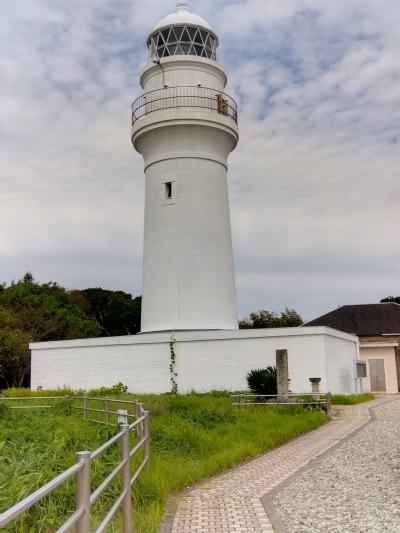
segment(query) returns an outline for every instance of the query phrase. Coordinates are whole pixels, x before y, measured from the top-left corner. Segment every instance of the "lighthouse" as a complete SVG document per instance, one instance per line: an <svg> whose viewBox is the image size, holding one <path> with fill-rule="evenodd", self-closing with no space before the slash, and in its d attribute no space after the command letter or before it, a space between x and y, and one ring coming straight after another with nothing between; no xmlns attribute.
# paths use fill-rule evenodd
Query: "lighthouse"
<svg viewBox="0 0 400 533"><path fill-rule="evenodd" d="M174 12L161 19L147 38L149 59L139 78L144 93L132 104L132 141L134 148L143 156L145 177L145 206L143 262L142 333L169 331L238 330L227 176L227 159L238 143L237 107L235 101L224 92L227 81L226 72L218 62L217 55L219 40L212 28L203 18L193 13L185 0L178 0Z"/></svg>

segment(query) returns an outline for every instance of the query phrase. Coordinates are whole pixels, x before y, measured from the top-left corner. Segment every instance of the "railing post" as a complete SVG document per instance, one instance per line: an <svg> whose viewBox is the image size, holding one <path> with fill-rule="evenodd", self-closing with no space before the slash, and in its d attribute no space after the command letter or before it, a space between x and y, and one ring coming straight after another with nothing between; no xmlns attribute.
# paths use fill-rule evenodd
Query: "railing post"
<svg viewBox="0 0 400 533"><path fill-rule="evenodd" d="M124 464L121 473L122 482L121 485L121 493L125 493L122 503L123 523L123 533L132 533L132 509L131 488L130 479L131 481L130 462L130 448L129 427L126 423L121 425L121 430L123 433L120 440L121 452L121 460Z"/></svg>
<svg viewBox="0 0 400 533"><path fill-rule="evenodd" d="M137 404L136 413L136 419L139 420L137 419L141 418L143 412L142 405L139 401ZM141 440L143 437L143 425L141 421L137 426L137 432L139 440Z"/></svg>
<svg viewBox="0 0 400 533"><path fill-rule="evenodd" d="M332 402L332 395L329 391L326 395L326 400L327 412L328 416L331 412Z"/></svg>
<svg viewBox="0 0 400 533"><path fill-rule="evenodd" d="M127 410L122 410L118 409L118 423L121 427L124 425L128 424L128 418L127 414L128 414Z"/></svg>
<svg viewBox="0 0 400 533"><path fill-rule="evenodd" d="M144 423L144 435L146 439L144 443L144 460L146 461L147 469L150 465L150 432L149 417L149 413L148 411L144 411L144 413L146 417Z"/></svg>
<svg viewBox="0 0 400 533"><path fill-rule="evenodd" d="M87 413L88 401L86 396L84 396L83 401L83 418L86 419L87 417Z"/></svg>
<svg viewBox="0 0 400 533"><path fill-rule="evenodd" d="M138 420L140 416L140 410L139 403L140 402L136 401L135 406L135 412L136 420ZM139 426L136 426L136 432L140 440L140 430Z"/></svg>
<svg viewBox="0 0 400 533"><path fill-rule="evenodd" d="M108 426L109 422L109 412L108 414L109 408L109 399L107 397L104 399L105 409L105 422Z"/></svg>
<svg viewBox="0 0 400 533"><path fill-rule="evenodd" d="M91 452L87 451L82 452L78 452L76 456L78 461L83 465L83 468L78 472L77 477L76 500L76 505L77 509L83 509L84 513L76 524L76 533L90 533L90 496L91 492L90 485L90 468Z"/></svg>

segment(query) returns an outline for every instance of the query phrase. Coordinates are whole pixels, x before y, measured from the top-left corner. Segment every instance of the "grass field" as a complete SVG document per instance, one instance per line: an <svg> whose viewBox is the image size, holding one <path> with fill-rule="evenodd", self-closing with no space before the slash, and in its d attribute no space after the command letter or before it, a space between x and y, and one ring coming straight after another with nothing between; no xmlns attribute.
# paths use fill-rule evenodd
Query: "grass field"
<svg viewBox="0 0 400 533"><path fill-rule="evenodd" d="M124 399L140 399L151 414L151 464L149 469L143 471L134 487L134 512L135 530L139 533L154 533L158 530L168 496L200 480L232 466L247 458L279 445L326 422L329 418L319 411L304 410L299 407L250 407L239 410L232 406L229 396L223 392L211 394L123 396ZM75 462L75 452L87 449L93 450L115 433L117 429L99 426L81 419L79 412L66 413L63 407L39 411L9 411L4 418L0 418L0 513ZM74 480L58 488L55 495L36 505L6 531L48 533L55 530L74 508ZM119 460L117 445L93 463L92 491ZM97 526L107 512L119 490L117 481L109 491L93 505L93 527ZM120 532L121 528L117 518L110 531ZM17 391L22 396L28 391Z"/></svg>
<svg viewBox="0 0 400 533"><path fill-rule="evenodd" d="M337 405L353 405L369 401L374 399L374 395L370 393L363 393L365 394L343 395L332 395L332 404Z"/></svg>

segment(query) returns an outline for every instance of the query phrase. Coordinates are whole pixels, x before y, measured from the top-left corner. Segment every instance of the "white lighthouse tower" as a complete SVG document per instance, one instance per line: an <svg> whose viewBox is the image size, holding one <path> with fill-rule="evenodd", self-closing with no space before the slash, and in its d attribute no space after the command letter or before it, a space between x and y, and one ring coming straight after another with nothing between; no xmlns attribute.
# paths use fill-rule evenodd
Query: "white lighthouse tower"
<svg viewBox="0 0 400 533"><path fill-rule="evenodd" d="M184 0L178 0L175 11L161 20L155 27L148 38L149 62L142 72L140 80L144 93L132 106L133 116L132 142L136 150L143 156L145 167L145 207L142 317L141 332L194 330L234 330L238 329L227 180L227 157L238 143L237 108L234 100L223 92L227 82L226 73L217 61L218 37L206 21L192 12Z"/></svg>

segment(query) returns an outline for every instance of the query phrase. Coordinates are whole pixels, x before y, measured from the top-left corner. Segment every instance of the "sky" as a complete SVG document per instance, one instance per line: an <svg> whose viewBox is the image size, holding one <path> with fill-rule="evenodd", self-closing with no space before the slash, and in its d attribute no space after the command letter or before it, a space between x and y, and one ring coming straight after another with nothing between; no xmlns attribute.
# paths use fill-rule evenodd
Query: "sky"
<svg viewBox="0 0 400 533"><path fill-rule="evenodd" d="M229 190L239 315L243 316L263 308L279 312L287 306L296 309L307 321L344 304L373 303L388 295L400 295L400 31L400 4L399 0L191 0L191 8L210 22L220 38L219 59L230 75L226 91L239 103L240 143L229 159ZM158 20L176 7L172 0L1 0L0 39L0 280L10 283L30 270L39 282L54 280L69 289L95 286L141 294L141 276L144 188L143 161L130 145L130 104L141 92L137 76L147 61L146 37Z"/></svg>

